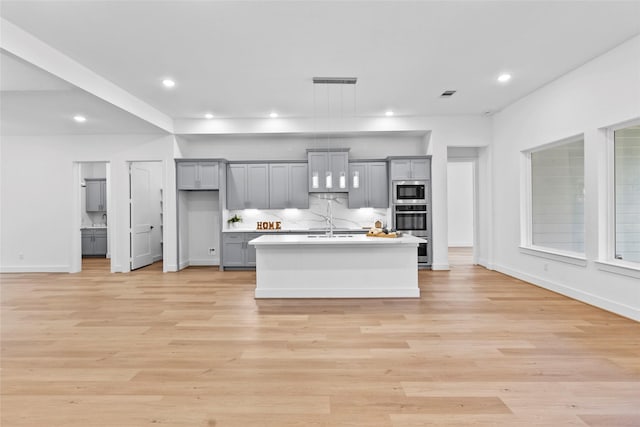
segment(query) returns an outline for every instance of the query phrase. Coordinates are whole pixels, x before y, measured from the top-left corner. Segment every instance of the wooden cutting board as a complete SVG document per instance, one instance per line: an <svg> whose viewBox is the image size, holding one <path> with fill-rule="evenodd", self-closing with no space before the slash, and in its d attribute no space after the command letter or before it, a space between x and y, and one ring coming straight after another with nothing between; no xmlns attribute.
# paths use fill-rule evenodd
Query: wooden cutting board
<svg viewBox="0 0 640 427"><path fill-rule="evenodd" d="M370 237L374 237L391 238L396 238L398 237L396 233L394 232L395 233L383 234L375 234L367 233L366 236Z"/></svg>

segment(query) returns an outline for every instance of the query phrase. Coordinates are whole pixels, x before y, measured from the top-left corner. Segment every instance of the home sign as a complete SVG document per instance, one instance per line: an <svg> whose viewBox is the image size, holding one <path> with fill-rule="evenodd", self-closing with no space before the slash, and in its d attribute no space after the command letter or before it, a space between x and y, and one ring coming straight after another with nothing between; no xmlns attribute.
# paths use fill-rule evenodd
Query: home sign
<svg viewBox="0 0 640 427"><path fill-rule="evenodd" d="M258 221L257 224L257 230L281 230L281 221Z"/></svg>

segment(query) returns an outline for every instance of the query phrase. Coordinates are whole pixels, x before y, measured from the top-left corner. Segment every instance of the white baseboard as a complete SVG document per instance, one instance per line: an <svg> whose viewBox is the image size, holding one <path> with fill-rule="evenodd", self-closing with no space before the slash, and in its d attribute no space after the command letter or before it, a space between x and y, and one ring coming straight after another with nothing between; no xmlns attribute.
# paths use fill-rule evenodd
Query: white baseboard
<svg viewBox="0 0 640 427"><path fill-rule="evenodd" d="M633 320L640 321L640 310L630 306L623 304L586 292L558 283L500 265L494 265L496 271L500 272L519 279L540 287L550 290L588 304Z"/></svg>
<svg viewBox="0 0 640 427"><path fill-rule="evenodd" d="M166 272L174 272L178 271L177 265L175 264L166 264L166 263L163 265L165 273Z"/></svg>
<svg viewBox="0 0 640 427"><path fill-rule="evenodd" d="M189 266L189 261L181 261L179 264L179 270L181 270Z"/></svg>
<svg viewBox="0 0 640 427"><path fill-rule="evenodd" d="M189 261L189 265L192 266L211 266L215 265L215 266L219 265L219 261L215 259L190 259Z"/></svg>
<svg viewBox="0 0 640 427"><path fill-rule="evenodd" d="M68 265L26 265L22 266L0 266L0 273L37 273L42 272L46 273L50 272L59 273L68 273L71 271L71 267Z"/></svg>
<svg viewBox="0 0 640 427"><path fill-rule="evenodd" d="M477 264L489 270L495 270L493 264L489 263L487 259L483 258L478 258L477 260Z"/></svg>
<svg viewBox="0 0 640 427"><path fill-rule="evenodd" d="M446 271L451 269L450 268L449 264L433 264L432 266L432 270L442 270Z"/></svg>
<svg viewBox="0 0 640 427"><path fill-rule="evenodd" d="M154 255L153 257L153 261L154 263L162 260L163 258L163 256L161 255Z"/></svg>

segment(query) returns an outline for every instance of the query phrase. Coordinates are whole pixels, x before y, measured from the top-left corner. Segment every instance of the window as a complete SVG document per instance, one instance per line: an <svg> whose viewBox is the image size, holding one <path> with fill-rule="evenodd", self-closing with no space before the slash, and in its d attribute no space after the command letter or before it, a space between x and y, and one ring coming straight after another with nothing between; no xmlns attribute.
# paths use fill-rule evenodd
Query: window
<svg viewBox="0 0 640 427"><path fill-rule="evenodd" d="M640 263L640 126L633 126L614 131L614 164L615 232L615 258L621 260Z"/></svg>
<svg viewBox="0 0 640 427"><path fill-rule="evenodd" d="M584 141L581 137L559 143L534 151L530 152L531 187L530 230L529 243L534 246L546 248L563 252L584 254Z"/></svg>

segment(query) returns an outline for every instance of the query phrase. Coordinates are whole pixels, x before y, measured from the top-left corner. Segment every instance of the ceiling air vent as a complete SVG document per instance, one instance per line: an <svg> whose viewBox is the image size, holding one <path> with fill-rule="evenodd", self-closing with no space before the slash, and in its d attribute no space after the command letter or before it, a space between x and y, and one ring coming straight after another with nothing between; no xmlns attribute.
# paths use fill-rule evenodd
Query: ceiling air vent
<svg viewBox="0 0 640 427"><path fill-rule="evenodd" d="M316 84L356 84L358 78L354 77L313 77L313 83Z"/></svg>
<svg viewBox="0 0 640 427"><path fill-rule="evenodd" d="M448 98L455 94L456 92L456 90L446 90L439 96L442 98Z"/></svg>

